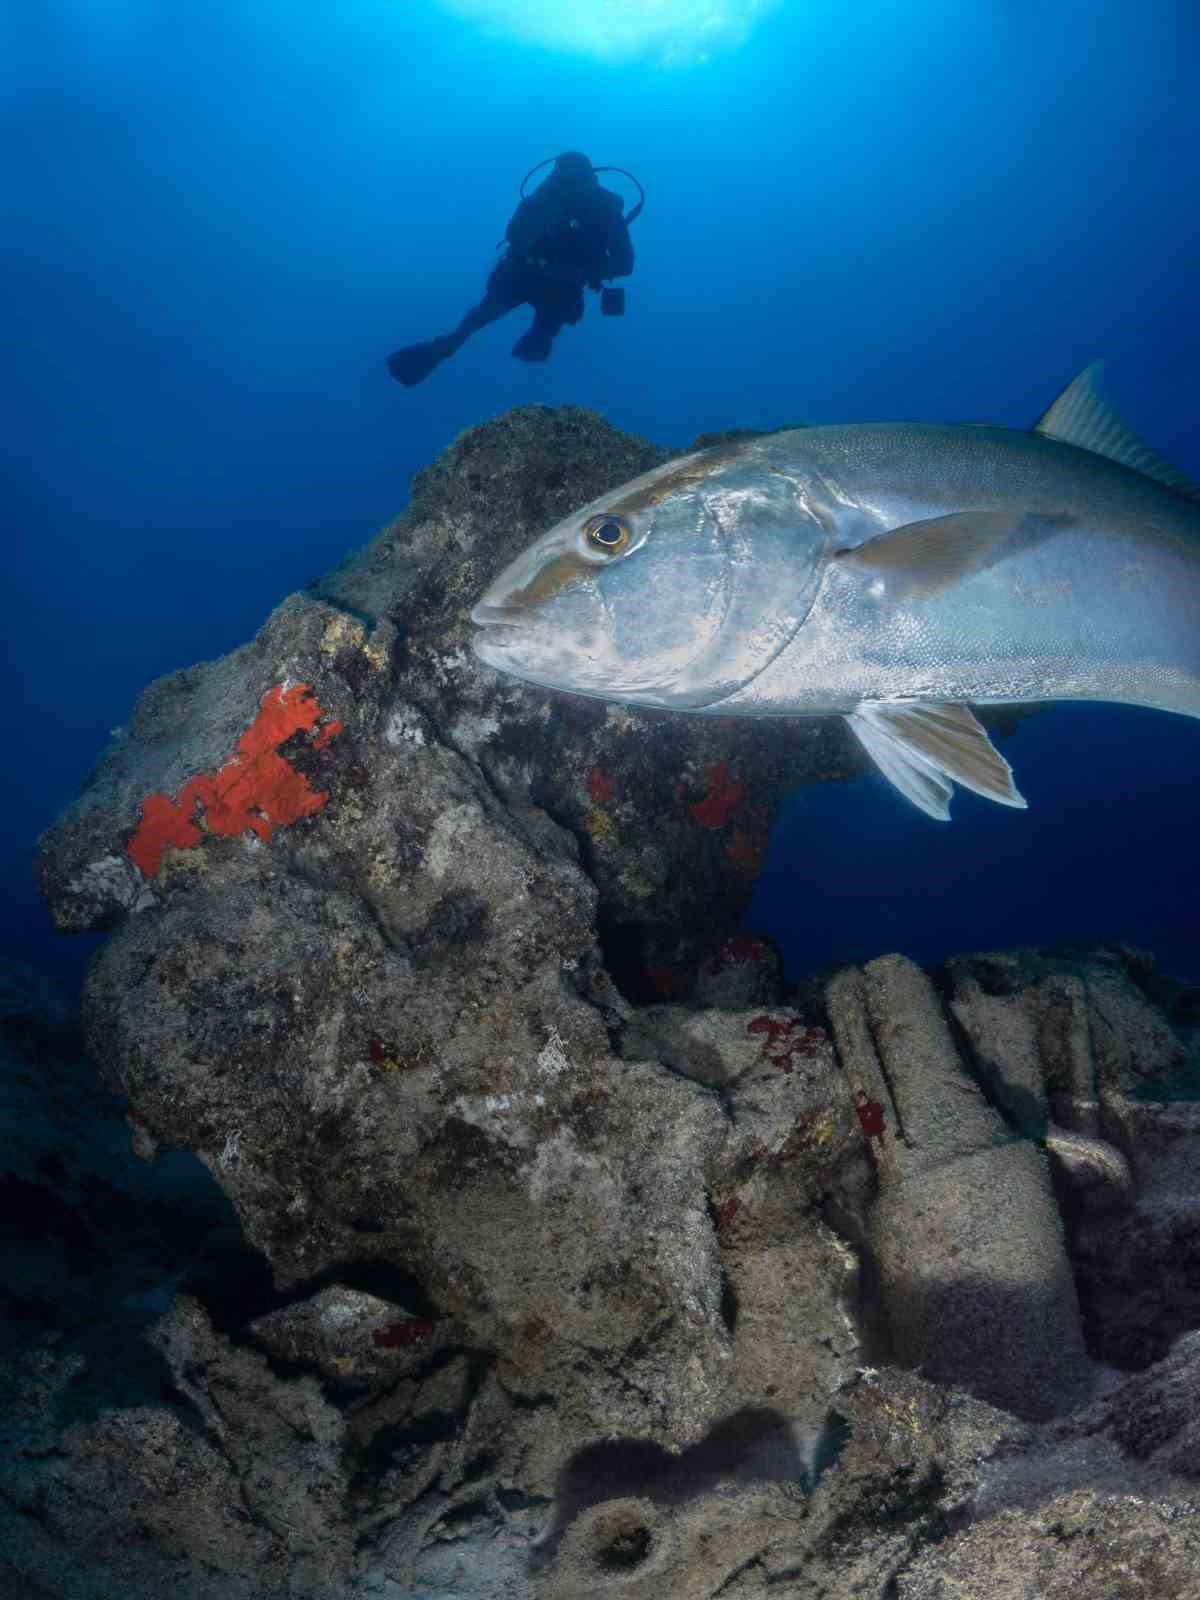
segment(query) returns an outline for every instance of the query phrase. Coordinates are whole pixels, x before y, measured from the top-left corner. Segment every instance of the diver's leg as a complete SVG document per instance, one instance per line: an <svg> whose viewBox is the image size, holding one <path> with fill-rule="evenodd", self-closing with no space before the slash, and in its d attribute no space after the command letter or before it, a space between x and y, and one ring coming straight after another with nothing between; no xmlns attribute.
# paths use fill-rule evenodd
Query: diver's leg
<svg viewBox="0 0 1200 1600"><path fill-rule="evenodd" d="M413 386L422 381L444 360L454 355L472 334L507 314L522 302L519 285L511 273L504 271L506 263L501 263L489 276L484 298L466 313L452 332L429 341L403 348L388 356L387 365L393 377L406 386Z"/></svg>
<svg viewBox="0 0 1200 1600"><path fill-rule="evenodd" d="M513 348L512 354L523 361L542 362L549 358L554 340L565 323L577 323L583 313L583 299L582 288L573 284L556 284L548 286L531 302L535 312L533 323Z"/></svg>
<svg viewBox="0 0 1200 1600"><path fill-rule="evenodd" d="M410 346L395 352L387 358L387 364L393 376L405 386L411 386L422 381L443 361L456 354L470 336L513 309L513 304L508 304L490 295L486 296L466 313L452 332L421 344Z"/></svg>
<svg viewBox="0 0 1200 1600"><path fill-rule="evenodd" d="M506 259L499 262L488 276L483 299L467 312L449 337L456 350L471 335L506 315L526 299L525 272Z"/></svg>
<svg viewBox="0 0 1200 1600"><path fill-rule="evenodd" d="M554 338L561 329L563 321L547 314L543 309L535 309L535 316L529 328L517 341L512 350L512 354L519 359L528 362L544 362L550 357Z"/></svg>
<svg viewBox="0 0 1200 1600"><path fill-rule="evenodd" d="M447 338L456 351L473 334L509 313L520 302L488 292L480 302L466 313L453 331Z"/></svg>

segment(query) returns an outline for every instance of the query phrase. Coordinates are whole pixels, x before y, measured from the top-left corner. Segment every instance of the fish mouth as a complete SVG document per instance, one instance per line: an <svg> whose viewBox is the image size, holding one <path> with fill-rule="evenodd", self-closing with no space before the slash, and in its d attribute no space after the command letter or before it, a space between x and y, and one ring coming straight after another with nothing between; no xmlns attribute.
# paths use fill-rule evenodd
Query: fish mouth
<svg viewBox="0 0 1200 1600"><path fill-rule="evenodd" d="M476 604L470 613L470 620L476 627L471 640L477 654L485 659L484 650L501 650L531 636L528 621L519 608L489 603L485 599Z"/></svg>
<svg viewBox="0 0 1200 1600"><path fill-rule="evenodd" d="M529 620L518 608L492 604L482 600L470 611L470 620L475 625L470 642L476 657L487 665L497 667L521 675L520 663L512 659L522 645L529 646L533 640L534 630L529 625Z"/></svg>
<svg viewBox="0 0 1200 1600"><path fill-rule="evenodd" d="M485 600L478 601L469 614L471 622L478 627L492 631L511 630L517 626L516 619L520 614L518 608L490 603Z"/></svg>
<svg viewBox="0 0 1200 1600"><path fill-rule="evenodd" d="M471 642L477 656L487 662L493 661L495 655L502 655L508 650L514 649L526 637L519 628L500 625L491 625L473 634Z"/></svg>
<svg viewBox="0 0 1200 1600"><path fill-rule="evenodd" d="M531 607L491 602L486 596L469 612L474 625L469 644L477 661L499 672L546 689L586 694L600 692L597 688L581 681L578 655L563 638L560 630L546 624Z"/></svg>

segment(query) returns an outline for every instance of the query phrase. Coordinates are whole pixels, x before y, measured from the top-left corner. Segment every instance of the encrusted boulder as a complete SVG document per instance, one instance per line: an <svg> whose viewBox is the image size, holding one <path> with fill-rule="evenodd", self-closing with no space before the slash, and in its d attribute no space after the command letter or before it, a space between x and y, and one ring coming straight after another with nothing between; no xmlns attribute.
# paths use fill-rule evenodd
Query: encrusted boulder
<svg viewBox="0 0 1200 1600"><path fill-rule="evenodd" d="M1123 1367L1136 1367L1161 1358L1179 1333L1200 1325L1200 1194L1194 1178L1200 1164L1200 1056L1197 1050L1200 989L1162 977L1147 954L1123 947L1102 950L981 954L952 959L941 974L950 1012L964 1033L968 1065L1015 1126L1044 1141L1058 1189L1084 1322L1093 1355Z"/></svg>
<svg viewBox="0 0 1200 1600"><path fill-rule="evenodd" d="M932 984L911 962L889 956L839 975L829 987L829 1004L835 1039L860 1103L880 1106L874 1145L880 1190L868 1220L870 1249L879 1266L883 1302L895 1359L1027 1417L1052 1416L1088 1395L1091 1382L1074 1286L1046 1158L1030 1141L1018 1138L964 1070Z"/></svg>

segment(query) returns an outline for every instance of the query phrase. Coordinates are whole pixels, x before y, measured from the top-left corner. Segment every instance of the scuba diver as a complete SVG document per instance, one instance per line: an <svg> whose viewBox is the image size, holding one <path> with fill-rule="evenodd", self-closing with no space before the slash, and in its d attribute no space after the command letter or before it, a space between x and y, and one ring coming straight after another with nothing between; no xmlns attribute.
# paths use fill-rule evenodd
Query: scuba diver
<svg viewBox="0 0 1200 1600"><path fill-rule="evenodd" d="M645 202L639 183L639 202L626 217L620 196L601 186L595 173L619 168L594 169L586 155L569 151L554 158L552 171L530 195L524 185L546 162L539 163L522 182L520 204L509 222L502 247L506 251L489 274L482 300L467 312L452 333L396 351L386 358L391 375L408 388L421 382L474 333L525 303L534 308L534 321L513 347L512 355L526 362L545 362L563 324L577 324L584 313L584 286L601 293L601 314L620 315L624 309L624 289L604 287L609 280L631 274L635 259L628 229Z"/></svg>

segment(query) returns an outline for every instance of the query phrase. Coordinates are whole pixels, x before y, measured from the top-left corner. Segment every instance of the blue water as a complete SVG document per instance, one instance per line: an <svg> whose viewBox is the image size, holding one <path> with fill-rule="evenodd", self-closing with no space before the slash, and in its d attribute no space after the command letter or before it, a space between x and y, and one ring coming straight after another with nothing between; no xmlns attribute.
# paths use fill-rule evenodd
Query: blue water
<svg viewBox="0 0 1200 1600"><path fill-rule="evenodd" d="M101 746L149 678L243 643L283 595L317 576L404 506L409 478L462 429L518 403L578 403L667 444L724 426L898 418L1031 422L1073 373L1101 354L1127 418L1163 452L1200 477L1200 227L1195 199L1200 166L1200 14L1193 1L781 0L746 36L689 65L572 53L481 26L505 1L355 0L305 8L279 0L23 0L0 11L0 312L7 382L0 394L7 726L0 895L2 950L71 967L93 941L56 938L28 876L33 837L76 792ZM750 921L784 940L792 970L898 947L927 960L958 948L1116 936L1152 946L1175 968L1196 971L1200 724L1148 713L1065 706L1028 721L1005 747L1032 809L1012 814L960 793L950 827L929 822L876 779L800 792L781 818ZM649 191L623 323L589 314L541 369L509 359L524 312L486 331L419 390L398 389L381 364L388 349L447 329L477 296L527 168L570 146L637 172Z"/></svg>

